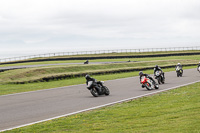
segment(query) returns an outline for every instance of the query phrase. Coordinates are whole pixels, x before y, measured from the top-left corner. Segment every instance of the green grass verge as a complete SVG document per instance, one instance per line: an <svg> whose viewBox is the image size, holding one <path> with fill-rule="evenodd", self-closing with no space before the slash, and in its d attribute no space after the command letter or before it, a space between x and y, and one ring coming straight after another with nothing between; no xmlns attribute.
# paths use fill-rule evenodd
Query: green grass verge
<svg viewBox="0 0 200 133"><path fill-rule="evenodd" d="M147 97L140 98L135 100L103 108L74 115L37 124L9 131L6 133L26 133L30 132L45 133L54 133L77 132L84 133L89 132L116 133L149 132L153 132L172 133L170 132L179 133L200 133L200 117L199 113L200 107L200 83L195 84L191 85L168 91L157 94Z"/></svg>
<svg viewBox="0 0 200 133"><path fill-rule="evenodd" d="M38 90L54 88L59 87L74 85L81 84L85 84L85 78L83 77L79 77L81 78L76 78L60 80L48 82L29 83L27 84L0 84L0 95L3 95L17 93L23 92L34 91ZM130 72L126 73L111 74L101 75L97 75L91 76L98 80L103 81L116 79L130 77L134 76L138 76L138 72ZM169 68L171 69L163 69L164 72L174 71L174 68ZM146 73L151 74L153 73L153 70L152 70L143 71ZM189 67L184 67L184 69L188 69L195 68L197 67L191 66Z"/></svg>

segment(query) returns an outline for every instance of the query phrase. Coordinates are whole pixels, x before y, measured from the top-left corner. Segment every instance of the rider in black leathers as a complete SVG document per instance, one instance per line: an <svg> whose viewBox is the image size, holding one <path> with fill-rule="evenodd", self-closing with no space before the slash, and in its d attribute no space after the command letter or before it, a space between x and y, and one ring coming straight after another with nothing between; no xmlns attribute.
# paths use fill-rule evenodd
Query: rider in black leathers
<svg viewBox="0 0 200 133"><path fill-rule="evenodd" d="M97 84L102 84L102 83L91 77L87 74L85 77L86 79L86 83L88 86L88 82L91 81L92 81ZM95 87L100 91L98 92L101 92L101 88L100 87L96 85Z"/></svg>
<svg viewBox="0 0 200 133"><path fill-rule="evenodd" d="M83 63L85 64L89 64L89 60L88 59Z"/></svg>
<svg viewBox="0 0 200 133"><path fill-rule="evenodd" d="M156 65L154 69L154 77L155 75L156 70L157 71L161 71L162 77L165 78L164 75L164 73L161 68L157 65Z"/></svg>
<svg viewBox="0 0 200 133"><path fill-rule="evenodd" d="M141 80L142 76L146 76L144 77L151 79L154 83L155 84L156 84L155 80L150 76L148 74L144 74L141 70L139 73L140 78L140 82L141 84ZM146 87L142 85L142 88Z"/></svg>

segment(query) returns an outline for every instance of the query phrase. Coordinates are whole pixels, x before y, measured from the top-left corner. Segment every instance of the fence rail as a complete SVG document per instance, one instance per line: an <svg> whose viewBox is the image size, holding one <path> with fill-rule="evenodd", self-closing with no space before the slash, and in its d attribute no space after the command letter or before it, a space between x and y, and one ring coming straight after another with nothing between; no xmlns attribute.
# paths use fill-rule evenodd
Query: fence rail
<svg viewBox="0 0 200 133"><path fill-rule="evenodd" d="M176 47L160 48L153 48L137 49L125 49L109 50L102 50L86 51L70 52L64 52L52 53L42 54L34 55L24 56L8 58L0 59L0 62L10 62L15 61L26 60L36 58L40 58L60 56L73 55L79 55L98 54L115 53L133 53L150 52L159 52L176 51L181 51L196 50L200 50L200 46L195 46L191 47Z"/></svg>

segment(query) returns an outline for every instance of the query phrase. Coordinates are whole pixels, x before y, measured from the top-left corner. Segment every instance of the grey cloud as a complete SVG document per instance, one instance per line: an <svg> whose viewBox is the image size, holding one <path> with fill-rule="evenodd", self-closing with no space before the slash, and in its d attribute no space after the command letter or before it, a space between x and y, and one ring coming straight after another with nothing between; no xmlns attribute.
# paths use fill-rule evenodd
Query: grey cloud
<svg viewBox="0 0 200 133"><path fill-rule="evenodd" d="M79 47L83 46L91 48L100 46L111 47L119 46L136 47L138 46L143 47L150 45L161 47L161 45L157 44L166 44L162 46L174 46L174 44L181 45L181 42L187 42L189 46L192 42L200 42L200 27L199 25L200 19L198 14L200 10L199 8L200 2L198 1L193 2L185 0L179 1L171 1L173 0L165 1L156 0L148 1L150 0L122 1L123 0L116 1L110 0L109 2L104 0L90 1L79 1L67 2L64 0L59 0L55 2L54 0L47 1L43 0L40 4L39 0L33 1L29 3L24 0L19 0L16 6L14 0L10 5L8 2L0 3L0 45L11 45L16 47L21 46L25 47L30 46L31 48L35 47L39 48L41 46L52 48L58 47Z"/></svg>

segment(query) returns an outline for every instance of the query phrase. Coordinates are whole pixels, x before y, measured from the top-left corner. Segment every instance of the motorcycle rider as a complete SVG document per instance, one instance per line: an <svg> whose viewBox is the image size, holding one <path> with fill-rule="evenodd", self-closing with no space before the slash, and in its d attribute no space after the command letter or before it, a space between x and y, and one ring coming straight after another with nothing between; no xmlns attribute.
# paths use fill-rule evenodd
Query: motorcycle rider
<svg viewBox="0 0 200 133"><path fill-rule="evenodd" d="M85 64L89 64L89 60L88 59L83 63Z"/></svg>
<svg viewBox="0 0 200 133"><path fill-rule="evenodd" d="M164 77L164 73L161 68L157 65L156 65L154 69L154 76L156 76L155 73L157 71L161 71L161 74L162 78L166 78Z"/></svg>
<svg viewBox="0 0 200 133"><path fill-rule="evenodd" d="M144 74L141 70L139 73L140 78L140 82L141 84L141 80L142 76L146 76L144 77L151 79L152 80L154 84L156 84L155 80L150 76L148 74ZM142 85L142 89L143 88L146 86Z"/></svg>
<svg viewBox="0 0 200 133"><path fill-rule="evenodd" d="M197 71L200 71L199 69L200 65L200 61L197 67Z"/></svg>
<svg viewBox="0 0 200 133"><path fill-rule="evenodd" d="M97 84L101 84L101 82L100 82L95 79L91 77L89 76L91 75L86 74L85 79L86 77L86 83L88 86L88 82L91 81L92 81ZM95 87L97 88L99 92L101 92L101 88L97 85Z"/></svg>
<svg viewBox="0 0 200 133"><path fill-rule="evenodd" d="M179 67L183 74L183 72L182 65L179 63L178 63L175 68L175 71L177 67Z"/></svg>

